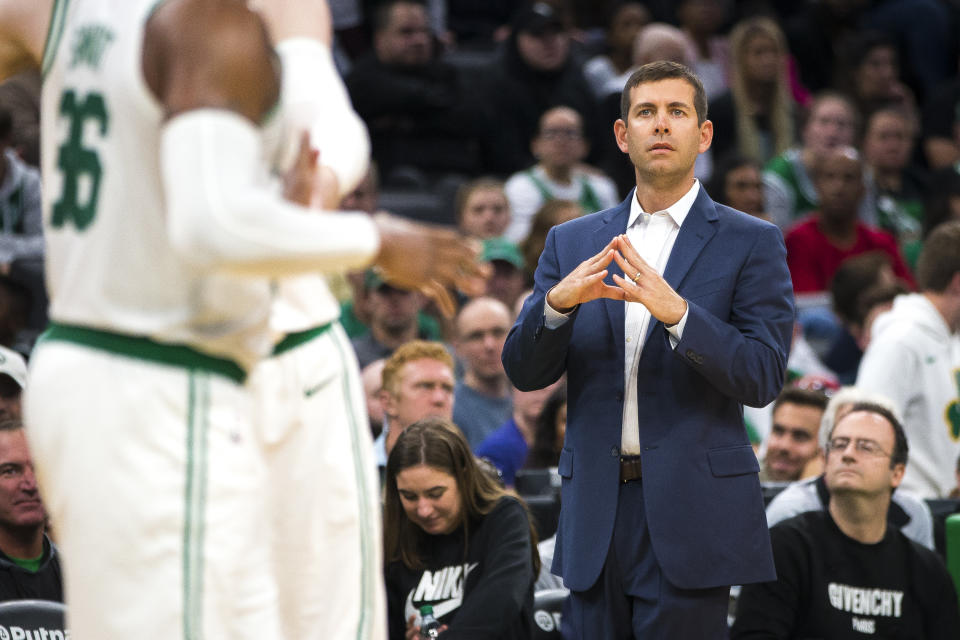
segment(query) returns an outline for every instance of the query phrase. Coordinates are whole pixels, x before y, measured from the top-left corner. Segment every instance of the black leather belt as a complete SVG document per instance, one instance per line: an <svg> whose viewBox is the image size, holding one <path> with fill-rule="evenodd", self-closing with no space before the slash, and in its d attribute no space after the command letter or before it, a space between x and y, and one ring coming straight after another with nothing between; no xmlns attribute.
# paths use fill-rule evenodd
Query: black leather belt
<svg viewBox="0 0 960 640"><path fill-rule="evenodd" d="M620 456L620 482L625 483L642 478L642 471L641 456L637 455Z"/></svg>

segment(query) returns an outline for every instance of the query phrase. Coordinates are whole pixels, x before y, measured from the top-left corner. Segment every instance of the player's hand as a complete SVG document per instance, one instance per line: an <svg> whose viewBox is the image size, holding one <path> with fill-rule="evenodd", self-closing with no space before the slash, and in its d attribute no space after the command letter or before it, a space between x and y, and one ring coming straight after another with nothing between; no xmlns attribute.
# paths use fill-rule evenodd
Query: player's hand
<svg viewBox="0 0 960 640"><path fill-rule="evenodd" d="M490 274L490 266L479 261L481 247L479 242L467 238L456 231L409 221L381 212L374 215L374 221L380 233L381 247L374 264L380 268L385 280L401 288L419 291L435 301L443 314L451 318L456 312L456 304L451 291L456 288L469 296L483 295L486 287L486 281Z"/></svg>
<svg viewBox="0 0 960 640"><path fill-rule="evenodd" d="M337 209L339 205L339 184L335 174L328 166L320 164L319 152L312 147L308 132L302 132L300 138L298 150L294 164L284 177L284 197L289 201L305 206L328 211Z"/></svg>
<svg viewBox="0 0 960 640"><path fill-rule="evenodd" d="M309 206L314 198L313 193L316 187L316 175L318 168L318 162L319 152L311 146L308 132L303 132L300 136L297 154L295 161L284 177L284 198L289 201L304 206Z"/></svg>
<svg viewBox="0 0 960 640"><path fill-rule="evenodd" d="M550 307L562 313L567 313L579 304L600 298L607 298L617 300L624 300L624 290L608 285L603 280L607 274L607 268L617 252L614 239L600 252L579 265L548 292L546 300Z"/></svg>
<svg viewBox="0 0 960 640"><path fill-rule="evenodd" d="M414 614L410 616L407 622L405 636L405 640L418 640L421 627L414 625L418 615ZM440 626L439 632L441 634L446 631L449 627L445 624Z"/></svg>
<svg viewBox="0 0 960 640"><path fill-rule="evenodd" d="M626 235L619 235L612 241L618 250L615 254L615 259L627 277L613 275L614 281L624 293L624 299L629 302L638 302L647 307L653 317L667 325L673 325L681 320L687 309L687 302L678 294L672 288L660 274L640 257Z"/></svg>

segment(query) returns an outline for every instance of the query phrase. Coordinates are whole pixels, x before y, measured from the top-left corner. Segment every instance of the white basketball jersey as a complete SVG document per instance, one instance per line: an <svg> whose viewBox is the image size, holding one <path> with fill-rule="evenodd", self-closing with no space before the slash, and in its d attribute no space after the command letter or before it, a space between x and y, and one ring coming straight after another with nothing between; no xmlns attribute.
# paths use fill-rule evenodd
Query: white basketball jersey
<svg viewBox="0 0 960 640"><path fill-rule="evenodd" d="M42 98L42 165L44 180L44 225L51 318L55 323L80 326L192 347L208 354L230 358L247 367L269 350L270 285L266 279L214 275L200 271L173 251L168 240L159 155L159 139L164 113L147 86L140 67L144 26L159 0L60 0L56 4L44 61L44 86Z"/></svg>

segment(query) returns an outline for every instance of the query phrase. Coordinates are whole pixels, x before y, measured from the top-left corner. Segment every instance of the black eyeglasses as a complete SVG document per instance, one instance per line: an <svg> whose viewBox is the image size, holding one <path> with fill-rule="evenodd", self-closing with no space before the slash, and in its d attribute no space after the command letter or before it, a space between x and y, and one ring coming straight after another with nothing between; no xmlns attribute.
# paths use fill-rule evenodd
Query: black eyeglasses
<svg viewBox="0 0 960 640"><path fill-rule="evenodd" d="M892 454L886 451L875 441L871 439L861 438L853 440L856 451L871 456L892 456ZM848 437L834 437L827 444L827 453L846 450L852 440Z"/></svg>

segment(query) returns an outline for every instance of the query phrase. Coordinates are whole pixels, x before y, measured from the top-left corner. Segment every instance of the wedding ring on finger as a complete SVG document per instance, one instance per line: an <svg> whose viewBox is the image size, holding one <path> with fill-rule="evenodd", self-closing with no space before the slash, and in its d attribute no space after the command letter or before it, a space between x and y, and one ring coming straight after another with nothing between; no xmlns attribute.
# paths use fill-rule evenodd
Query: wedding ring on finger
<svg viewBox="0 0 960 640"><path fill-rule="evenodd" d="M638 283L640 278L641 278L641 274L642 273L638 272L635 277L632 278L632 281L636 284Z"/></svg>

